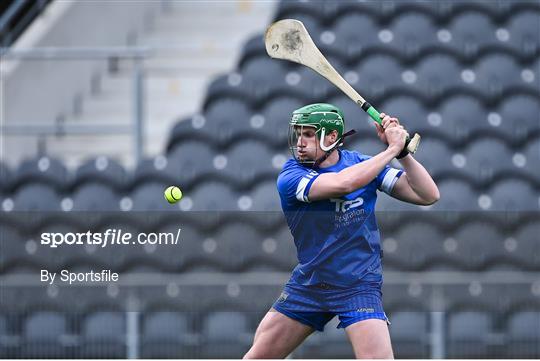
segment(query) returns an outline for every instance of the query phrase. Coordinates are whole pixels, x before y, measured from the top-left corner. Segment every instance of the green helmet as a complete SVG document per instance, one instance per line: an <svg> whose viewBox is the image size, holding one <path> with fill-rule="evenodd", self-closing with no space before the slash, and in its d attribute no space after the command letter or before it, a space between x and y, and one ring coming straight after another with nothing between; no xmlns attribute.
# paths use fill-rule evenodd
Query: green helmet
<svg viewBox="0 0 540 361"><path fill-rule="evenodd" d="M341 145L344 132L344 116L341 110L332 104L322 103L316 103L307 105L298 109L293 112L289 126L289 147L294 158L298 160L296 153L295 127L300 126L307 126L315 128L321 149L328 154L334 149ZM328 146L324 145L324 136L335 130L337 133L337 141Z"/></svg>

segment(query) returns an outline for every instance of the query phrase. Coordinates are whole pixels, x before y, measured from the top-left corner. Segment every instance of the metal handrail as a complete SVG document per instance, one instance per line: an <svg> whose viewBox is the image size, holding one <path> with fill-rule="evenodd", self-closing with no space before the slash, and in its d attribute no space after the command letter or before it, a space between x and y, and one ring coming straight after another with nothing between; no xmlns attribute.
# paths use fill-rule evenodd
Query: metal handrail
<svg viewBox="0 0 540 361"><path fill-rule="evenodd" d="M98 60L116 58L143 59L151 55L152 48L146 47L73 47L67 48L51 47L47 47L24 49L15 49L8 47L0 47L0 55L3 60L48 60L52 59L81 60L96 59Z"/></svg>
<svg viewBox="0 0 540 361"><path fill-rule="evenodd" d="M133 108L134 120L131 126L134 140L135 155L137 162L143 158L144 140L143 132L144 120L144 78L143 61L153 53L152 49L147 47L78 47L64 48L50 47L23 49L16 49L0 47L0 57L1 61L20 60L105 60L120 58L130 59L134 62L133 75L134 90L133 95ZM24 123L15 125L0 125L0 130L6 134L29 135L86 134L102 134L127 133L129 125L115 124L92 126L88 124L80 125L62 123L58 124L44 125Z"/></svg>

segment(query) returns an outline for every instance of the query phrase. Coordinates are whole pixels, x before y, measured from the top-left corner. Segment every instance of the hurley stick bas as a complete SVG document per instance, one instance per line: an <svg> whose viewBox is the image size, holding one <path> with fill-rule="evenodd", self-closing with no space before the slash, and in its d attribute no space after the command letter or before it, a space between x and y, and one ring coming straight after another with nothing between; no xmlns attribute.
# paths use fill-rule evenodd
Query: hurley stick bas
<svg viewBox="0 0 540 361"><path fill-rule="evenodd" d="M273 23L267 30L265 34L265 45L268 55L273 58L286 60L307 66L321 75L335 85L364 110L376 122L381 125L380 113L355 90L334 68L316 46L302 22L294 19L285 19ZM416 133L412 138L407 137L405 147L410 153L415 153L418 148L420 140L420 135Z"/></svg>

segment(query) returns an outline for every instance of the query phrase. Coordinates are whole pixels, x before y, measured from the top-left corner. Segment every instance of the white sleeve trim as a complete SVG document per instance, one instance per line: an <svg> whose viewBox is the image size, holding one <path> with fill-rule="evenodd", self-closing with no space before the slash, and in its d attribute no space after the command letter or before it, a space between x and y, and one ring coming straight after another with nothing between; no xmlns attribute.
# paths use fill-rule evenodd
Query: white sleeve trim
<svg viewBox="0 0 540 361"><path fill-rule="evenodd" d="M314 176L317 175L317 172L311 171L311 172L301 179L296 190L296 198L300 201L305 202L309 202L308 195L309 194L305 194L306 192L306 188L309 183Z"/></svg>
<svg viewBox="0 0 540 361"><path fill-rule="evenodd" d="M386 174L383 179L381 186L381 190L386 193L390 195L393 189L393 188L399 177L397 175L399 174L400 170L392 168L386 173Z"/></svg>

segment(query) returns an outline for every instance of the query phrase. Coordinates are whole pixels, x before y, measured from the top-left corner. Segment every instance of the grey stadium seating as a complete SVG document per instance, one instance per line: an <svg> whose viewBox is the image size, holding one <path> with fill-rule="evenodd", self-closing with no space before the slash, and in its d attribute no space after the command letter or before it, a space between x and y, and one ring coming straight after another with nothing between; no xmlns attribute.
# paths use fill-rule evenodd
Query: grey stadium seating
<svg viewBox="0 0 540 361"><path fill-rule="evenodd" d="M0 277L33 273L41 267L83 269L100 264L128 274L151 273L184 281L134 288L122 285L117 290L105 287L45 288L20 287L5 289L0 298L0 357L127 358L125 301L129 297L140 298L140 356L150 358L239 358L248 348L257 323L281 292L281 286L297 263L294 241L282 215L275 179L288 157L287 132L291 112L309 102L332 102L345 111L346 127L359 132L346 141L346 147L372 156L384 149L367 114L332 85L307 68L267 58L260 32L247 40L234 70L211 81L199 113L178 120L162 156L141 161L129 172L113 159L95 157L77 168L71 176L62 162L40 156L14 166L0 163L0 247ZM539 283L533 276L540 271L539 225L540 195L540 48L539 43L540 5L539 1L280 1L273 20L292 17L303 20L314 40L344 77L380 111L398 116L410 133L419 132L424 138L415 156L434 176L442 198L430 208L407 205L380 193L377 206L386 273L392 275L384 287L384 304L389 316L396 358L431 358L431 311L445 311L446 358L540 357ZM149 246L102 249L75 246L67 251L37 245L39 233L85 231L76 214L91 216L91 211L115 211L97 223L99 229L120 228L134 233L144 231L175 232L182 228L179 247ZM314 334L293 357L352 357L352 351L342 330L336 330L334 319L323 334ZM177 183L185 194L181 202L171 206L162 198L165 187ZM524 277L520 282L493 282L502 274ZM133 214L156 216L156 222L142 223ZM433 306L434 294L443 297L441 305ZM22 212L29 211L31 221L26 226Z"/></svg>
<svg viewBox="0 0 540 361"><path fill-rule="evenodd" d="M492 320L487 313L479 311L462 311L450 315L449 324L449 356L454 358L467 357L477 357L481 355L491 354L489 350L490 346L486 341L486 338L493 330Z"/></svg>

